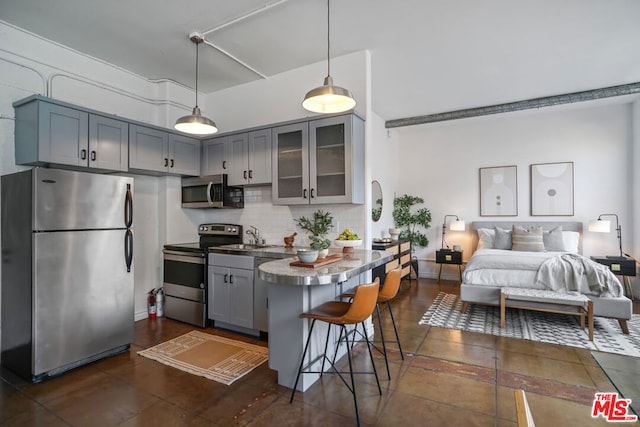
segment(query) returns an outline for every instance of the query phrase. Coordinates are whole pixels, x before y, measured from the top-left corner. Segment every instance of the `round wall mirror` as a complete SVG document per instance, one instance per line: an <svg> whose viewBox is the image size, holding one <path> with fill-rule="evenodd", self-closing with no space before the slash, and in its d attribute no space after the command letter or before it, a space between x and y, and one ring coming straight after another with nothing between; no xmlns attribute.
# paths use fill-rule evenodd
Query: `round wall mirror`
<svg viewBox="0 0 640 427"><path fill-rule="evenodd" d="M382 191L380 183L375 179L372 183L372 217L373 222L377 222L381 217L383 205L383 200Z"/></svg>

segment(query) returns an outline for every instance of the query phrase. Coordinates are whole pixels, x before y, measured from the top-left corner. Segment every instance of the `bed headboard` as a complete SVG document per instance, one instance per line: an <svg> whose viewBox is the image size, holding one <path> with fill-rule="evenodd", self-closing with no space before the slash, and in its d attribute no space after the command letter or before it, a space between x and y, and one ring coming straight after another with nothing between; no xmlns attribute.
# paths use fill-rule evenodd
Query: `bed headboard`
<svg viewBox="0 0 640 427"><path fill-rule="evenodd" d="M549 230L559 225L562 226L563 231L575 231L580 233L579 253L582 253L582 239L583 223L575 221L475 221L472 223L473 239L473 245L474 251L477 246L478 240L478 236L476 231L480 228L492 228L496 226L505 229L511 229L513 225L516 225L524 228L541 227L545 230Z"/></svg>

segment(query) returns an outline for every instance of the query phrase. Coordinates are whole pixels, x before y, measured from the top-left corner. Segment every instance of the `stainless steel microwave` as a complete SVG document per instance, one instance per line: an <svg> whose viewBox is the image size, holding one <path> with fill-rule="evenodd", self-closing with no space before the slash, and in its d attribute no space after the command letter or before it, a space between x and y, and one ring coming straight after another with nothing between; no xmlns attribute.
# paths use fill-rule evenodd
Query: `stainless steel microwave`
<svg viewBox="0 0 640 427"><path fill-rule="evenodd" d="M182 196L181 206L184 208L244 208L244 191L243 187L227 185L227 174L221 174L201 177L182 178L181 184Z"/></svg>

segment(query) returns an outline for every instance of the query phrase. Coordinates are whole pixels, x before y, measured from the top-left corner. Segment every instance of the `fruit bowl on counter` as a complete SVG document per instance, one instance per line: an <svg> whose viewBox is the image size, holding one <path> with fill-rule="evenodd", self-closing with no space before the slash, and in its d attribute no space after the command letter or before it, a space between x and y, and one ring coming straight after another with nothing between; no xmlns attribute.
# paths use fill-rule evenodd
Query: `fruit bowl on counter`
<svg viewBox="0 0 640 427"><path fill-rule="evenodd" d="M336 239L334 242L336 246L341 247L343 248L343 252L349 252L353 251L353 248L356 247L360 246L364 243L361 239L355 240L344 240Z"/></svg>

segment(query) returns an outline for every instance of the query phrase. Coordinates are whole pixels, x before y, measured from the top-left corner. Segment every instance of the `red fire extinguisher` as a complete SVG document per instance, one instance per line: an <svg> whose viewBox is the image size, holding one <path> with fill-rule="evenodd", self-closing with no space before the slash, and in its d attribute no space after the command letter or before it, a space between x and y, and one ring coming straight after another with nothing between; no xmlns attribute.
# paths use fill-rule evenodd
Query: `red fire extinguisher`
<svg viewBox="0 0 640 427"><path fill-rule="evenodd" d="M147 299L148 309L148 316L151 320L152 319L156 318L156 315L157 311L155 289L154 289L150 291L149 290Z"/></svg>

